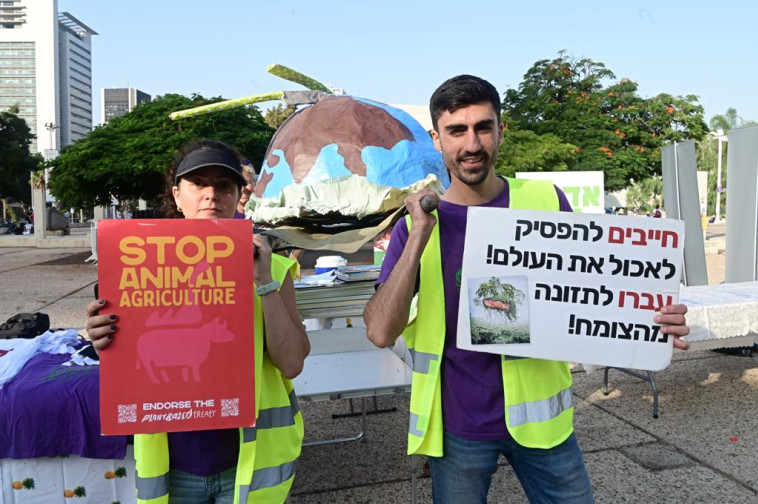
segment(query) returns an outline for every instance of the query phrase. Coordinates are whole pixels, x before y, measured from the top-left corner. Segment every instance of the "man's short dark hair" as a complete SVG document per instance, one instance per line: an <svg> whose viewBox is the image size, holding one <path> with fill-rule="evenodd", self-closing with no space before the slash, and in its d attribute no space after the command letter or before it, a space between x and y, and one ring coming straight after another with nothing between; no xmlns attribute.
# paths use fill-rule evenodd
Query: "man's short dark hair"
<svg viewBox="0 0 758 504"><path fill-rule="evenodd" d="M446 111L453 113L459 109L476 103L487 102L491 103L498 117L498 124L500 120L501 103L499 94L492 84L481 78L469 75L458 75L442 83L434 92L430 100L430 109L434 130L436 131L439 117Z"/></svg>

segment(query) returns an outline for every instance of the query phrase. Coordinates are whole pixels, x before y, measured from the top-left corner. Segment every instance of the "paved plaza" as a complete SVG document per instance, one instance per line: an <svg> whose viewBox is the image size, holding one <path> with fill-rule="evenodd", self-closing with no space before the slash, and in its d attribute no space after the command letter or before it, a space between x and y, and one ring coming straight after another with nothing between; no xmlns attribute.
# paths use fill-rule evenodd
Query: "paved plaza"
<svg viewBox="0 0 758 504"><path fill-rule="evenodd" d="M611 370L609 395L602 393L603 371L587 374L578 367L574 371L577 438L582 447L598 503L758 503L758 360L711 351L676 352L670 368L655 374L660 394L660 418L653 418L651 385L634 377ZM397 408L392 412L367 415L366 441L303 447L291 503L408 503L411 499L410 458L405 455L408 403L407 394L379 396L376 402L367 401L368 410ZM67 236L48 238L44 248L36 248L33 237L0 236L0 321L18 312L44 312L50 315L53 328L82 328L85 322L84 305L92 298L97 266L84 261L90 256L89 236L86 230ZM351 409L347 399L321 402L301 402L306 424L306 442L348 437L362 430L360 417L332 418ZM504 462L496 475L490 497L492 503L519 503L527 501L514 475ZM722 283L724 276L723 227L710 226L706 249L710 284ZM430 479L420 477L417 486L418 503L430 503ZM360 409L361 401L354 401L353 408ZM29 238L18 245L17 238Z"/></svg>

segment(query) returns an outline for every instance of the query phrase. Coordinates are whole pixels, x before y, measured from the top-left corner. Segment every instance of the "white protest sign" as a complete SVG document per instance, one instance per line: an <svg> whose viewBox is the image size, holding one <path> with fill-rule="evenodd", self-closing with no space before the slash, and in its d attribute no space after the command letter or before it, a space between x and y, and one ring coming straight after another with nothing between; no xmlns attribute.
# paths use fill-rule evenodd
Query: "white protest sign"
<svg viewBox="0 0 758 504"><path fill-rule="evenodd" d="M468 211L460 294L457 346L462 349L508 355L657 371L666 368L671 360L672 338L662 333L652 319L662 306L678 302L684 239L684 223L676 220L494 208L470 207Z"/></svg>

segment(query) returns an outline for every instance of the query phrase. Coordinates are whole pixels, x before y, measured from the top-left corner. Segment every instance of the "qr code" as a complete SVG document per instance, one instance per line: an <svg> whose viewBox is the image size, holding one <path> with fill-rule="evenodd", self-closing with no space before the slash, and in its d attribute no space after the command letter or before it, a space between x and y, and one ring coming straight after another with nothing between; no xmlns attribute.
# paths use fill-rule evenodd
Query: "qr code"
<svg viewBox="0 0 758 504"><path fill-rule="evenodd" d="M118 423L132 423L137 422L137 404L131 404L129 405L118 405Z"/></svg>
<svg viewBox="0 0 758 504"><path fill-rule="evenodd" d="M239 416L239 398L229 399L225 399L221 398L221 417Z"/></svg>

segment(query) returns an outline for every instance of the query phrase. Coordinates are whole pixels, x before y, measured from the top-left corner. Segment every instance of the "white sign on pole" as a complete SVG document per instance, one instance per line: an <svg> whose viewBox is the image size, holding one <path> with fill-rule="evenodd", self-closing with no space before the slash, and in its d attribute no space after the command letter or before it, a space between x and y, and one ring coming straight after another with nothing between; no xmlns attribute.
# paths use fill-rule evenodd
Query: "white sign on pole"
<svg viewBox="0 0 758 504"><path fill-rule="evenodd" d="M684 222L674 220L478 207L470 207L468 213L460 294L457 346L462 349L507 355L656 371L668 367L672 353L672 338L662 333L652 319L661 307L678 302L684 239Z"/></svg>
<svg viewBox="0 0 758 504"><path fill-rule="evenodd" d="M516 178L543 180L549 180L564 192L574 212L581 213L587 213L604 214L604 171L566 171L564 172L519 172L515 173Z"/></svg>

